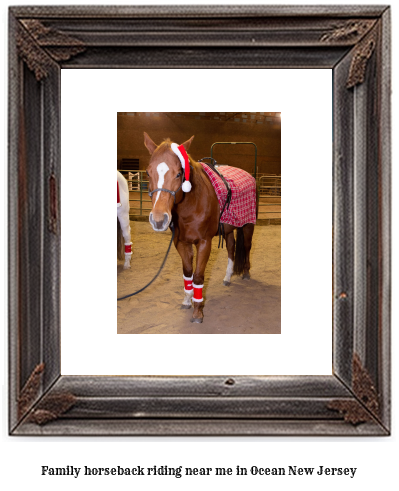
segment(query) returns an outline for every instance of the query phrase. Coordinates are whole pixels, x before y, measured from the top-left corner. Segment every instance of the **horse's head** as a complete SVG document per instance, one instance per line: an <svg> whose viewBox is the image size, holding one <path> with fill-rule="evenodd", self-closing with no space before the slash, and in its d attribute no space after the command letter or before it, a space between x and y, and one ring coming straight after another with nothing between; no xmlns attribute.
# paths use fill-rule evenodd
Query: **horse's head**
<svg viewBox="0 0 399 491"><path fill-rule="evenodd" d="M190 166L187 153L194 136L181 145L178 145L167 140L157 146L145 132L144 135L144 143L148 150L151 156L149 164L147 168L147 173L149 180L149 189L153 207L148 219L155 231L166 231L172 218L172 209L175 202L179 202L181 198L181 193L191 191L191 185L188 179Z"/></svg>

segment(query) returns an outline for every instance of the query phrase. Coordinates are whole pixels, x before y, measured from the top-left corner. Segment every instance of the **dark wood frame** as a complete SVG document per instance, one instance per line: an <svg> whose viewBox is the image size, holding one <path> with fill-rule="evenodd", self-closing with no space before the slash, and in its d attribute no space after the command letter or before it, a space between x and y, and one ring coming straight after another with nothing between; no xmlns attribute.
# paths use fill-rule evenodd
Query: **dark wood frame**
<svg viewBox="0 0 399 491"><path fill-rule="evenodd" d="M329 6L321 7L273 6L43 7L11 7L9 11L9 378L9 432L14 435L387 435L390 431L390 10L388 6ZM267 376L147 377L61 376L60 371L60 143L60 69L111 68L191 67L196 68L329 68L333 74L334 133L333 158L334 171L333 308L333 364L331 376ZM311 309L311 299L308 295L306 306Z"/></svg>

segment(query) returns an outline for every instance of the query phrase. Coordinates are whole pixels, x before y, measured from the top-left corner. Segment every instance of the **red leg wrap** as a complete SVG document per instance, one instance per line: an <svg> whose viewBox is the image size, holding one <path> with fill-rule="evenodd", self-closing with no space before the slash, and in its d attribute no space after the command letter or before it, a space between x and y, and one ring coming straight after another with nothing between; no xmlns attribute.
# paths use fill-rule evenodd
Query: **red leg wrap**
<svg viewBox="0 0 399 491"><path fill-rule="evenodd" d="M132 252L132 248L131 250L132 245L131 243L129 244L125 244L125 254L131 254Z"/></svg>
<svg viewBox="0 0 399 491"><path fill-rule="evenodd" d="M194 290L193 301L198 302L202 302L203 300L202 293L203 285L199 285L193 284Z"/></svg>
<svg viewBox="0 0 399 491"><path fill-rule="evenodd" d="M187 293L192 291L193 289L193 277L189 278L188 278L183 275L184 283L184 288Z"/></svg>

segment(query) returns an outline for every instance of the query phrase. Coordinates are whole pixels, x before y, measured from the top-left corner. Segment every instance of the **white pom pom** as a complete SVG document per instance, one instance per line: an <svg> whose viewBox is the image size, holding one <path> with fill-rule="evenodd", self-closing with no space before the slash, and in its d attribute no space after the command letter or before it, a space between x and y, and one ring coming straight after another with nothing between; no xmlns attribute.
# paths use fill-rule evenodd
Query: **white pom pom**
<svg viewBox="0 0 399 491"><path fill-rule="evenodd" d="M185 192L190 192L192 187L190 182L188 181L184 181L183 185L182 186L182 190Z"/></svg>

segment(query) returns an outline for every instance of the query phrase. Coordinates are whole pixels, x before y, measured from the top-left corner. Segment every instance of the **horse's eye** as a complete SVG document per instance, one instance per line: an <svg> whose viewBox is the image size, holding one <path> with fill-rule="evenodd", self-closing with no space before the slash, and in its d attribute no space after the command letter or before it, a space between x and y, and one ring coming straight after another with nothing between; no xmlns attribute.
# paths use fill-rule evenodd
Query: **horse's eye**
<svg viewBox="0 0 399 491"><path fill-rule="evenodd" d="M179 172L176 177L177 178L179 178L181 175L181 173Z"/></svg>

